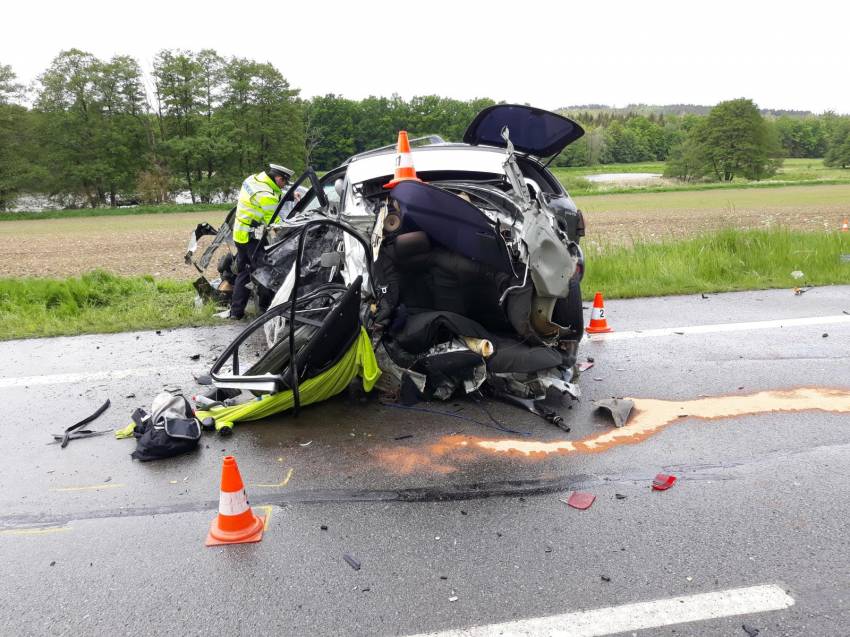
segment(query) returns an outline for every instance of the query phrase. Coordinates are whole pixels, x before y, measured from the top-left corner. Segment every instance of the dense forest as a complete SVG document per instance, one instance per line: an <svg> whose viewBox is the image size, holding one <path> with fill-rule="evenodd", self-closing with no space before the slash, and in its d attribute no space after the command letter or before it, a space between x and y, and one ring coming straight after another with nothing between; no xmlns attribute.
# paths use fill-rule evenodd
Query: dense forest
<svg viewBox="0 0 850 637"><path fill-rule="evenodd" d="M406 129L414 136L436 134L457 142L476 112L495 102L486 98L464 101L429 94L405 100L396 95L352 100L333 94L304 99L273 64L235 57L225 58L214 51L161 50L147 74L133 57L119 55L105 61L78 49L61 52L31 86L20 85L13 68L0 64L0 211L12 207L23 194L48 195L56 206L112 206L127 202L162 203L182 192L196 203L232 196L244 177L272 161L300 170L309 164L319 170L330 169L352 154L394 142L397 130ZM707 123L730 123L729 116L752 128L752 142L760 145L758 167L748 158L736 171L759 179L772 173L781 157L824 157L831 165L850 166L850 117L826 113L819 115L759 111L749 100L737 100L739 108L714 108L674 106L610 109L593 105L561 110L586 126L587 134L553 160L557 167L660 160L685 168L670 174L687 179L726 179L729 174L709 151L718 138L717 128Z"/></svg>

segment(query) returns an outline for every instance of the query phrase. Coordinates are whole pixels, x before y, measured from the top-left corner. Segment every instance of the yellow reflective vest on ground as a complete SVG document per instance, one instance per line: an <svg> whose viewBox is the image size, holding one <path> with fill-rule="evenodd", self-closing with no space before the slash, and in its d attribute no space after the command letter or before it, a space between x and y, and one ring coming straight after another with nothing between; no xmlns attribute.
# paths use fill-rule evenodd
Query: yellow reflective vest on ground
<svg viewBox="0 0 850 637"><path fill-rule="evenodd" d="M264 172L247 177L242 185L238 200L233 236L235 243L247 243L250 238L251 229L260 225L269 223L281 197L281 190L274 181Z"/></svg>

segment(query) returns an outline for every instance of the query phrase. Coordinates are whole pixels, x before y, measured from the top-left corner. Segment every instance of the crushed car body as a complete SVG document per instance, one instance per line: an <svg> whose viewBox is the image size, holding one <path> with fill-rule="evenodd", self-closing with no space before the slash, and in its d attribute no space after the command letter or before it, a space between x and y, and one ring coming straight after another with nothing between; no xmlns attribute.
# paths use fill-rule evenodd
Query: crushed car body
<svg viewBox="0 0 850 637"><path fill-rule="evenodd" d="M348 371L334 377L332 391L315 393L315 381L310 386L310 403L338 392L359 373L368 391L373 385L407 403L479 392L514 403L564 427L558 408L579 397L575 355L584 330L580 288L585 262L579 242L585 231L582 214L544 162L585 133L570 119L529 106L495 105L479 113L466 131L463 143L448 143L432 136L410 151L416 178L397 180L399 159L394 146L358 154L320 178L309 169L282 199L267 233L262 265L253 272L253 284L276 292L270 309L253 321L215 363L210 374L217 387L249 390L251 403L234 417L233 405L216 405L201 414L231 427L234 422L268 415L271 401L297 412L307 385L341 365ZM209 266L213 247L227 243L227 223L219 230L199 227L196 232L217 236L196 267ZM293 206L293 191L306 186L306 193ZM198 243L194 237L186 261L191 261Z"/></svg>

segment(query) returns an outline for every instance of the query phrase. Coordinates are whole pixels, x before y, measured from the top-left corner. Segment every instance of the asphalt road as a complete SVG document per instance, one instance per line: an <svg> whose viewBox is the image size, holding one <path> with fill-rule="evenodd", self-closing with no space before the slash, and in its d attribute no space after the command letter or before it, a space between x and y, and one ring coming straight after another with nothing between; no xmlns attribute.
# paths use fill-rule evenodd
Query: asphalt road
<svg viewBox="0 0 850 637"><path fill-rule="evenodd" d="M742 624L764 636L850 635L850 488L850 286L812 289L800 297L787 290L608 302L615 337L583 342L581 356L596 359L579 381L584 398L565 412L569 434L510 406L491 403L486 407L498 422L529 436L498 431L481 407L468 401L424 405L455 416L408 411L345 397L305 409L298 419L285 416L239 426L231 439L206 434L198 451L190 456L144 464L129 459L135 442L104 436L50 446L51 435L90 413L108 397L113 404L91 429L122 428L133 410L170 384L195 393L194 378L235 333L236 326L0 343L2 486L0 490L0 635L212 633L310 635L518 634L747 636ZM221 457L236 455L253 506L270 514L265 537L257 544L205 549L203 542L217 506ZM625 429L616 430L590 401L611 396L632 396L638 407ZM562 503L574 489L597 496L584 512ZM657 472L675 474L679 481L666 492L650 490ZM363 565L355 571L342 558L347 552Z"/></svg>

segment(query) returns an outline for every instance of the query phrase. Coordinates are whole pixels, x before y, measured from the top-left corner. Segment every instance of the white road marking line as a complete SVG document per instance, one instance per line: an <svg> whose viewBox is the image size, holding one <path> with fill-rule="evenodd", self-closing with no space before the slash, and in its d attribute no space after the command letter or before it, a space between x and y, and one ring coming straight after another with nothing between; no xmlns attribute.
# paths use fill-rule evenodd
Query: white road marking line
<svg viewBox="0 0 850 637"><path fill-rule="evenodd" d="M624 605L552 616L424 634L415 637L488 637L505 636L596 637L624 632L732 616L780 610L793 606L795 602L780 586L770 584Z"/></svg>
<svg viewBox="0 0 850 637"><path fill-rule="evenodd" d="M850 315L834 315L828 316L783 319L747 322L689 326L630 331L614 332L589 336L591 342L601 341L618 340L664 336L729 332L801 326L824 325L845 323L850 325Z"/></svg>
<svg viewBox="0 0 850 637"><path fill-rule="evenodd" d="M603 334L591 335L588 340L595 342L676 335L701 334L765 329L798 326L838 324L850 324L850 314L829 316L782 319L750 322L689 326L654 329L638 331L626 331ZM72 373L19 377L0 377L0 389L6 388L119 380L125 378L151 376L162 372L164 368L150 367L130 369ZM190 371L190 368L169 367L164 370L174 373Z"/></svg>
<svg viewBox="0 0 850 637"><path fill-rule="evenodd" d="M173 372L183 372L184 368L166 367L144 367L119 370L111 370L95 372L86 372L17 377L0 377L0 388L48 385L119 380L125 378L151 376L164 371Z"/></svg>

